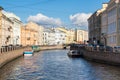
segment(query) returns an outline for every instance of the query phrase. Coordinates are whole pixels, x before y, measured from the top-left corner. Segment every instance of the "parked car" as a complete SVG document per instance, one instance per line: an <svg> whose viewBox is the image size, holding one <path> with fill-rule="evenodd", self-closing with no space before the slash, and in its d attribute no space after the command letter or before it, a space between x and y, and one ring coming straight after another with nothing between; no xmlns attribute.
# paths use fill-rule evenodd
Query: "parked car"
<svg viewBox="0 0 120 80"><path fill-rule="evenodd" d="M106 51L108 51L113 52L113 48L110 46L106 46L105 49L106 47Z"/></svg>
<svg viewBox="0 0 120 80"><path fill-rule="evenodd" d="M114 48L114 52L120 52L120 46L115 46Z"/></svg>
<svg viewBox="0 0 120 80"><path fill-rule="evenodd" d="M106 51L104 50L108 51L113 52L113 48L110 46L99 45L99 50L102 51Z"/></svg>

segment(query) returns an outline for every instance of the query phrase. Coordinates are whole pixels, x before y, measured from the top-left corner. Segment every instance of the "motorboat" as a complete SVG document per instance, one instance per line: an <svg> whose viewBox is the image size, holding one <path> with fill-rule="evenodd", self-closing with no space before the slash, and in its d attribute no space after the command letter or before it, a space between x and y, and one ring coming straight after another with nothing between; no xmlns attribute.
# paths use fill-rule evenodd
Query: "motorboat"
<svg viewBox="0 0 120 80"><path fill-rule="evenodd" d="M32 56L33 54L33 50L25 50L23 53L24 56Z"/></svg>
<svg viewBox="0 0 120 80"><path fill-rule="evenodd" d="M34 45L33 44L32 48L34 52L39 52L40 50L40 46Z"/></svg>
<svg viewBox="0 0 120 80"><path fill-rule="evenodd" d="M71 50L66 54L70 57L82 57L83 55L81 51L77 50Z"/></svg>

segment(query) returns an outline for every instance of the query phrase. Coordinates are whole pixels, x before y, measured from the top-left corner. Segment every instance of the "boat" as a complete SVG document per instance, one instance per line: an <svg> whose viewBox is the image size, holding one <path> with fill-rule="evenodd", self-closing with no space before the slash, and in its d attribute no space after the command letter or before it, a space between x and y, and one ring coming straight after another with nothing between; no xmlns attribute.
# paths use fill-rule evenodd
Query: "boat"
<svg viewBox="0 0 120 80"><path fill-rule="evenodd" d="M65 47L64 45L63 49L67 49L66 45Z"/></svg>
<svg viewBox="0 0 120 80"><path fill-rule="evenodd" d="M23 53L24 56L32 56L33 54L33 50L25 50Z"/></svg>
<svg viewBox="0 0 120 80"><path fill-rule="evenodd" d="M78 50L71 50L66 54L70 57L77 57L75 58L79 57L82 57L83 55L81 54L83 53Z"/></svg>
<svg viewBox="0 0 120 80"><path fill-rule="evenodd" d="M32 47L33 52L39 52L40 50L40 46L34 45Z"/></svg>

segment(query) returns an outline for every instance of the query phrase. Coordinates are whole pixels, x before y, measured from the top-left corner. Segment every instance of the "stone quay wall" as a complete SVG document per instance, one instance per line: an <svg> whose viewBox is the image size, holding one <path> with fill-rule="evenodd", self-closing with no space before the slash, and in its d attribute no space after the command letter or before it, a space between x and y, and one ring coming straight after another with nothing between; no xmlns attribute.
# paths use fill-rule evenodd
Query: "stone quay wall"
<svg viewBox="0 0 120 80"><path fill-rule="evenodd" d="M92 61L97 62L105 63L113 65L119 65L120 67L120 53L104 52L96 51L87 51L89 52L86 51L84 52L83 53L84 58Z"/></svg>
<svg viewBox="0 0 120 80"><path fill-rule="evenodd" d="M31 50L31 47L21 47L23 48L18 48L14 50L8 51L6 51L2 52L1 50L0 55L0 68L6 64L7 63L23 55L23 51L27 50Z"/></svg>
<svg viewBox="0 0 120 80"><path fill-rule="evenodd" d="M120 52L115 52L115 50L111 51L112 50L108 51L107 49L101 50L98 46L97 48L84 46L80 45L73 45L69 48L72 50L80 50L82 53L84 59L89 60L95 62L105 63L108 64L118 66L120 66Z"/></svg>
<svg viewBox="0 0 120 80"><path fill-rule="evenodd" d="M16 47L6 48L1 48L0 51L0 69L2 67L9 62L21 56L23 56L23 52L26 50L32 50L32 48L28 46L29 47L20 47L14 48ZM56 46L42 46L41 45L40 50L48 50L59 49L63 49L63 46L62 45L58 45Z"/></svg>
<svg viewBox="0 0 120 80"><path fill-rule="evenodd" d="M40 50L50 50L59 49L63 49L63 46L61 45L53 45L51 46L42 46L41 45Z"/></svg>

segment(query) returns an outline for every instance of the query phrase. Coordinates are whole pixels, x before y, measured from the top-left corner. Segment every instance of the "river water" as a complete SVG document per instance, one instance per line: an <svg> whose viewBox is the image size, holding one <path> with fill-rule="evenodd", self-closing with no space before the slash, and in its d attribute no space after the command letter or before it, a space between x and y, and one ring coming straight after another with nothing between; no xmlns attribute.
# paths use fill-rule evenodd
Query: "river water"
<svg viewBox="0 0 120 80"><path fill-rule="evenodd" d="M21 57L9 63L0 69L0 80L120 80L120 69L119 67L107 65L103 64L95 63L85 60L81 58L69 58L67 55L68 50L49 50L47 51L42 51L38 53L36 53L32 56L28 57Z"/></svg>

